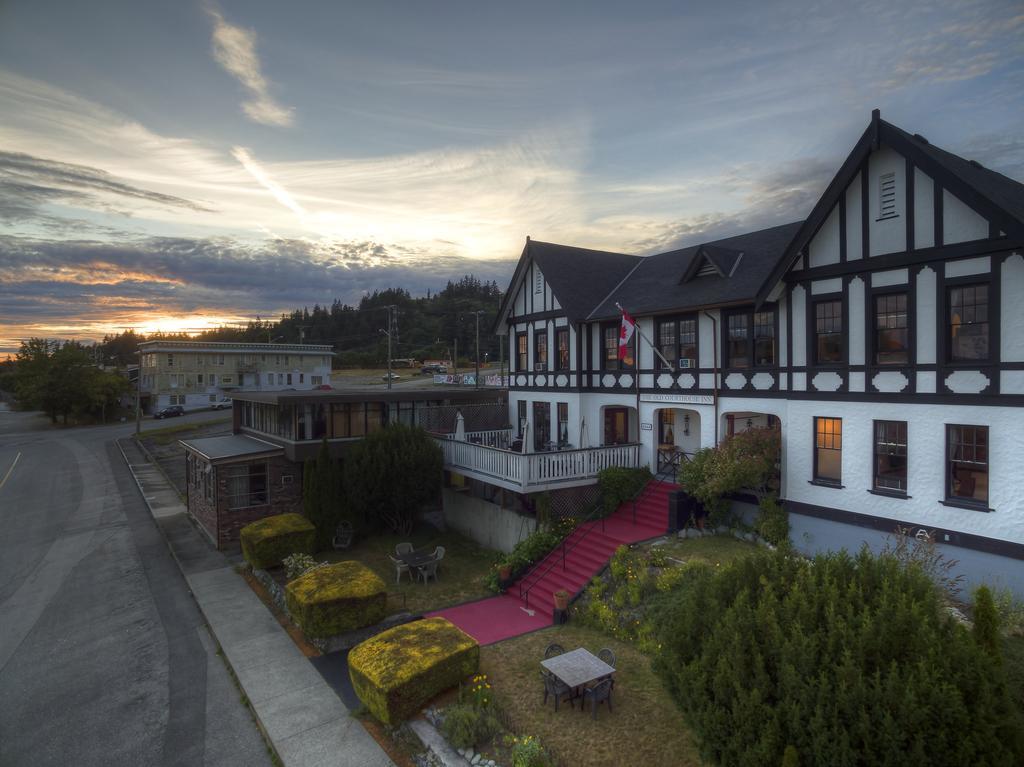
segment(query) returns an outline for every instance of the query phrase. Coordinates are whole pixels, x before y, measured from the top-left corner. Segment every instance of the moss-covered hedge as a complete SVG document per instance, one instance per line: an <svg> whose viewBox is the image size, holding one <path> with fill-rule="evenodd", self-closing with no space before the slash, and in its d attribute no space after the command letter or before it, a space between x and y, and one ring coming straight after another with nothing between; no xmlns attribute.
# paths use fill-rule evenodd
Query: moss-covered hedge
<svg viewBox="0 0 1024 767"><path fill-rule="evenodd" d="M287 584L285 592L287 606L291 615L307 636L314 638L329 637L377 623L385 617L387 596L385 583L372 571L359 562L344 561L334 564L314 568Z"/></svg>
<svg viewBox="0 0 1024 767"><path fill-rule="evenodd" d="M281 564L284 558L294 553L314 554L315 548L316 529L306 518L298 514L283 514L264 518L243 527L240 532L241 547L244 558L254 569L264 569Z"/></svg>
<svg viewBox="0 0 1024 767"><path fill-rule="evenodd" d="M434 617L401 625L381 633L351 649L348 660L350 675L355 691L363 703L376 718L390 726L395 726L415 713L440 692L456 685L464 678L477 672L479 665L479 645L475 640L444 618Z"/></svg>

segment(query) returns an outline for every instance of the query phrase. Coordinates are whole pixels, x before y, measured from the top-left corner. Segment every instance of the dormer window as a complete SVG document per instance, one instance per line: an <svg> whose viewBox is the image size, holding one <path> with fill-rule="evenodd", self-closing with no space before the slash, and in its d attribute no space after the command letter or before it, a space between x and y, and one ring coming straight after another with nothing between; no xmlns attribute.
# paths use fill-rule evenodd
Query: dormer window
<svg viewBox="0 0 1024 767"><path fill-rule="evenodd" d="M879 181L880 185L879 190L879 219L893 218L898 216L896 205L896 179L894 171L880 176Z"/></svg>

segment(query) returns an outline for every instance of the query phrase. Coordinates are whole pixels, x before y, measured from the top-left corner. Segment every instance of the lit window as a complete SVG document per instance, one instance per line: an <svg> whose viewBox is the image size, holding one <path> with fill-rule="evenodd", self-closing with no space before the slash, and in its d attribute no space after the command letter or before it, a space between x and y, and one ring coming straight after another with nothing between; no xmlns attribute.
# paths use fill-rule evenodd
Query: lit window
<svg viewBox="0 0 1024 767"><path fill-rule="evenodd" d="M837 418L815 417L815 438L814 477L816 481L830 484L839 485L841 481L842 443L842 419Z"/></svg>

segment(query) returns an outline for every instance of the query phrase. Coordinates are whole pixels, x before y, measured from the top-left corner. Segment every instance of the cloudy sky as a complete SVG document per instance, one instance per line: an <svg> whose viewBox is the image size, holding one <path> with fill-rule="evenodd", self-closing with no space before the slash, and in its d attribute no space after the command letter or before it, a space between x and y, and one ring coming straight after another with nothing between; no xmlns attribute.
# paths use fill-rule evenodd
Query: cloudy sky
<svg viewBox="0 0 1024 767"><path fill-rule="evenodd" d="M400 285L419 295L469 271L504 285L527 237L641 254L805 217L876 108L890 121L1019 180L1024 177L1024 10L1018 0L950 3L804 0L781 2L427 2L127 0L0 0L0 353L31 336L91 338L123 327L177 329L244 320L339 298L349 303L375 288Z"/></svg>

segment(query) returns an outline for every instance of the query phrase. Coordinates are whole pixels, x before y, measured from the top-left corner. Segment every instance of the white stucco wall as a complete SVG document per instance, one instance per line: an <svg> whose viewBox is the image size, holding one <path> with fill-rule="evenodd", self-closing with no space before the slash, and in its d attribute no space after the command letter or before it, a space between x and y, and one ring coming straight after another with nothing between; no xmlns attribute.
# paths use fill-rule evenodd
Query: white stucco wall
<svg viewBox="0 0 1024 767"><path fill-rule="evenodd" d="M787 457L784 497L791 500L1017 542L1024 543L1024 453L1024 409L1006 407L960 406L870 402L838 402L790 401L783 419ZM945 424L988 425L990 442L990 507L996 511L986 513L944 506L938 502L945 498ZM895 499L870 494L873 474L873 419L908 422L908 500ZM813 476L813 420L814 416L843 418L842 490L809 484Z"/></svg>
<svg viewBox="0 0 1024 767"><path fill-rule="evenodd" d="M914 179L914 239L915 247L919 249L934 246L934 181L926 174L919 169L915 168Z"/></svg>
<svg viewBox="0 0 1024 767"><path fill-rule="evenodd" d="M945 245L976 240L987 239L989 232L989 226L988 221L973 210L947 190L943 190L943 240Z"/></svg>
<svg viewBox="0 0 1024 767"><path fill-rule="evenodd" d="M859 173L847 188L845 195L845 203L847 207L846 223L847 259L852 260L862 259L863 254L861 220L861 177Z"/></svg>
<svg viewBox="0 0 1024 767"><path fill-rule="evenodd" d="M1001 301L1001 321L1000 348L1002 361L1024 361L1024 257L1019 253L1014 253L1003 262L1001 277L1002 282Z"/></svg>
<svg viewBox="0 0 1024 767"><path fill-rule="evenodd" d="M809 260L811 268L840 262L840 241L839 210L836 206L828 216L818 232L808 245Z"/></svg>
<svg viewBox="0 0 1024 767"><path fill-rule="evenodd" d="M868 189L869 255L873 256L904 251L906 247L906 160L902 155L884 146L871 154L868 163ZM894 174L896 187L896 216L879 220L880 206L880 176L890 172Z"/></svg>

